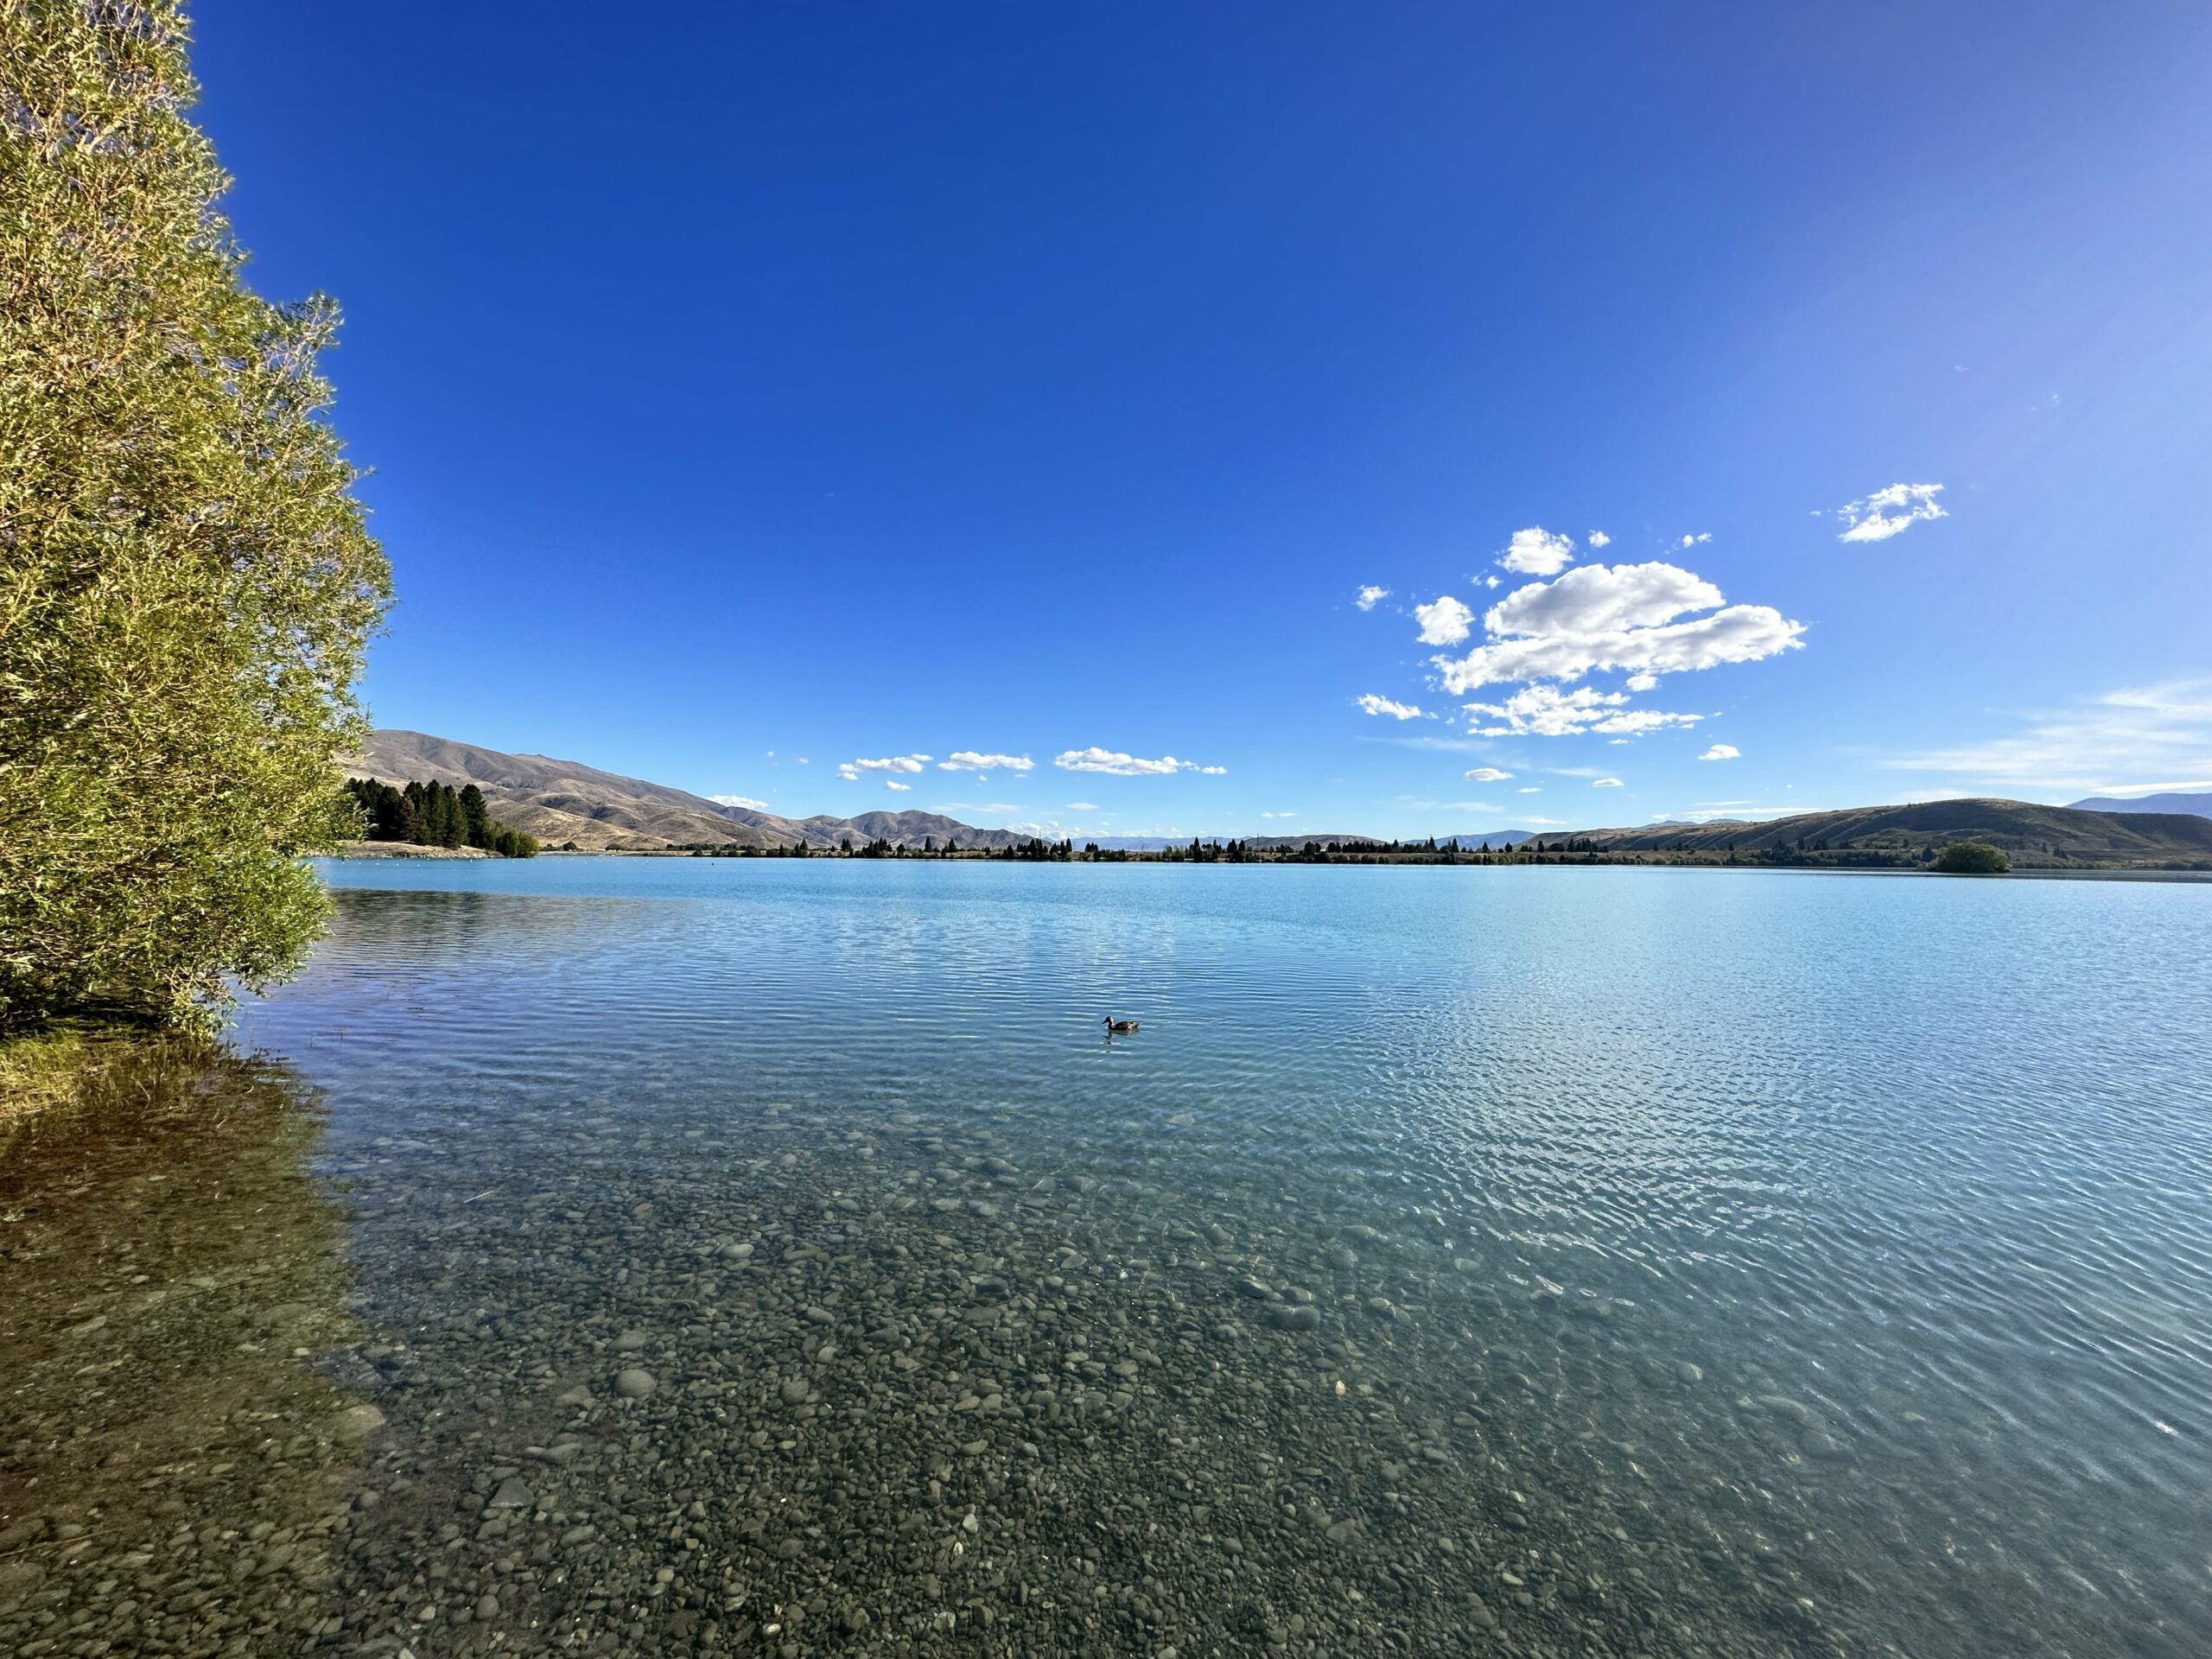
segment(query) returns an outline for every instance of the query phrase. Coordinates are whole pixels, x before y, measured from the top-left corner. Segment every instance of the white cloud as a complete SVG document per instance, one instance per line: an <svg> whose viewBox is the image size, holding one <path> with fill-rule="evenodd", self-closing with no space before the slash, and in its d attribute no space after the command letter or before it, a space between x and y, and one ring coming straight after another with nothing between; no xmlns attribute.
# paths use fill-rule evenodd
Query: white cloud
<svg viewBox="0 0 2212 1659"><path fill-rule="evenodd" d="M1968 785L2081 796L2145 790L2145 779L2195 780L2212 779L2212 677L2117 690L2071 708L2030 714L2026 729L2013 735L1897 757L1890 764L1912 770L1945 772ZM2184 780L2164 785L2169 789L2199 786Z"/></svg>
<svg viewBox="0 0 2212 1659"><path fill-rule="evenodd" d="M1678 550L1686 550L1702 543L1708 543L1713 539L1710 531L1682 535L1675 544Z"/></svg>
<svg viewBox="0 0 2212 1659"><path fill-rule="evenodd" d="M1356 699L1357 706L1364 712L1371 715L1388 715L1401 721L1424 717L1424 711L1415 705L1399 702L1372 693L1363 694Z"/></svg>
<svg viewBox="0 0 2212 1659"><path fill-rule="evenodd" d="M1491 639L1460 659L1436 658L1446 690L1456 695L1501 682L1579 678L1593 671L1618 670L1640 677L1700 670L1721 664L1759 660L1796 646L1804 628L1768 606L1723 605L1717 586L1681 568L1663 563L1580 567L1548 583L1533 582L1516 589L1489 611L1483 620ZM1709 614L1678 620L1700 610Z"/></svg>
<svg viewBox="0 0 2212 1659"><path fill-rule="evenodd" d="M1750 803L1733 803L1699 808L1666 815L1654 822L1679 822L1689 823L1706 823L1716 822L1754 822L1797 815L1817 810L1802 804L1780 806L1756 806Z"/></svg>
<svg viewBox="0 0 2212 1659"><path fill-rule="evenodd" d="M1592 786L1601 788L1624 786L1622 780L1617 778L1606 777L1592 780Z"/></svg>
<svg viewBox="0 0 2212 1659"><path fill-rule="evenodd" d="M1056 757L1055 765L1063 769L1128 776L1166 775L1182 770L1185 764L1171 756L1152 760L1095 747L1083 750L1065 752Z"/></svg>
<svg viewBox="0 0 2212 1659"><path fill-rule="evenodd" d="M1594 550L1601 550L1611 544L1611 537L1603 531L1592 531L1589 534L1587 539L1589 546Z"/></svg>
<svg viewBox="0 0 2212 1659"><path fill-rule="evenodd" d="M1564 534L1553 534L1534 526L1514 531L1508 548L1497 562L1504 569L1517 573L1541 576L1554 575L1574 560L1574 543Z"/></svg>
<svg viewBox="0 0 2212 1659"><path fill-rule="evenodd" d="M1541 786L1523 786L1516 791L1522 794L1531 794L1541 792Z"/></svg>
<svg viewBox="0 0 2212 1659"><path fill-rule="evenodd" d="M1514 775L1509 772L1490 766L1482 766L1469 770L1463 774L1466 780L1485 783L1504 780Z"/></svg>
<svg viewBox="0 0 2212 1659"><path fill-rule="evenodd" d="M1378 601L1389 596L1390 590L1383 587L1374 585L1363 585L1358 590L1354 601L1357 608L1363 612L1371 611Z"/></svg>
<svg viewBox="0 0 2212 1659"><path fill-rule="evenodd" d="M919 772L932 757L925 754L915 753L907 755L873 759L856 759L849 765L860 772Z"/></svg>
<svg viewBox="0 0 2212 1659"><path fill-rule="evenodd" d="M1205 775L1224 775L1225 766L1205 766L1171 756L1152 760L1095 747L1082 750L1069 750L1055 757L1055 766L1063 769L1125 776L1167 775L1180 772L1192 772Z"/></svg>
<svg viewBox="0 0 2212 1659"><path fill-rule="evenodd" d="M1294 810L1272 811L1262 810L1259 816L1263 819L1290 819L1299 815Z"/></svg>
<svg viewBox="0 0 2212 1659"><path fill-rule="evenodd" d="M1902 532L1916 522L1942 518L1948 515L1935 499L1945 487L1939 484L1910 484L1898 482L1837 510L1837 514L1847 523L1839 539L1847 543L1882 542Z"/></svg>
<svg viewBox="0 0 2212 1659"><path fill-rule="evenodd" d="M938 762L938 769L949 771L982 772L998 770L1030 771L1034 764L1030 757L966 751L956 751L945 760Z"/></svg>
<svg viewBox="0 0 2212 1659"><path fill-rule="evenodd" d="M1531 582L1518 588L1484 614L1484 627L1494 635L1594 634L1660 626L1688 612L1707 610L1722 604L1723 594L1713 583L1674 564L1653 563L1643 564L1589 565L1569 573L1551 582Z"/></svg>
<svg viewBox="0 0 2212 1659"><path fill-rule="evenodd" d="M1734 746L1724 743L1714 743L1698 757L1700 760L1715 761L1740 758L1740 750Z"/></svg>
<svg viewBox="0 0 2212 1659"><path fill-rule="evenodd" d="M721 805L765 811L769 810L767 804L764 801L740 795L731 794L714 794L706 798L711 801Z"/></svg>
<svg viewBox="0 0 2212 1659"><path fill-rule="evenodd" d="M1439 811L1499 813L1504 810L1493 804L1478 801L1441 801L1408 796L1396 797L1396 804L1408 809L1427 811Z"/></svg>
<svg viewBox="0 0 2212 1659"><path fill-rule="evenodd" d="M859 773L856 768L848 762L838 766L836 769L836 776L842 781L858 781Z"/></svg>
<svg viewBox="0 0 2212 1659"><path fill-rule="evenodd" d="M893 779L887 779L885 786L887 790L898 791L906 791L912 789L912 785Z"/></svg>
<svg viewBox="0 0 2212 1659"><path fill-rule="evenodd" d="M1067 803L1063 810L1087 812L1098 811L1100 809L1097 804L1084 802Z"/></svg>
<svg viewBox="0 0 2212 1659"><path fill-rule="evenodd" d="M1646 692L1655 689L1658 683L1658 676L1650 673L1643 672L1632 675L1624 681L1624 689L1629 691L1637 693Z"/></svg>
<svg viewBox="0 0 2212 1659"><path fill-rule="evenodd" d="M1474 702L1465 706L1476 722L1473 730L1483 736L1571 736L1592 732L1631 737L1658 729L1694 725L1704 717L1699 715L1624 708L1629 700L1623 693L1608 693L1586 686L1563 692L1554 685L1538 684L1523 687L1502 703Z"/></svg>
<svg viewBox="0 0 2212 1659"><path fill-rule="evenodd" d="M1414 614L1420 625L1419 639L1424 644L1440 645L1458 644L1468 637L1473 617L1471 610L1455 597L1444 594L1433 602L1415 606Z"/></svg>

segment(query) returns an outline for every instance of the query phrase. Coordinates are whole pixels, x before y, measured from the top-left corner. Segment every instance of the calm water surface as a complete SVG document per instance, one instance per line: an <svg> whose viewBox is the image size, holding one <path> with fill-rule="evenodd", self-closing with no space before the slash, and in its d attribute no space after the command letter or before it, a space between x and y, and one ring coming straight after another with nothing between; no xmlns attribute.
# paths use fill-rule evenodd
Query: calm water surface
<svg viewBox="0 0 2212 1659"><path fill-rule="evenodd" d="M10 1273L33 1294L0 1360L15 1430L1 1489L0 1643L51 1651L1198 1654L2195 1655L2212 1650L2212 888L1667 870L1074 867L543 859L530 863L336 863L337 924L306 975L242 1019L238 1039L268 1063L161 1085L241 1103L223 1120L251 1155L194 1140L182 1195L158 1147L74 1146L75 1189L18 1181Z"/></svg>

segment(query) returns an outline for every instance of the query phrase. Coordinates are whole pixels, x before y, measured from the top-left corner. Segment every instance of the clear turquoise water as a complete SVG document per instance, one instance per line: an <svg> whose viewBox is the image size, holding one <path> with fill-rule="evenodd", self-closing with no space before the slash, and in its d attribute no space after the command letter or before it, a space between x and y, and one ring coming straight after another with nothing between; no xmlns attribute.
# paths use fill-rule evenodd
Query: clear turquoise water
<svg viewBox="0 0 2212 1659"><path fill-rule="evenodd" d="M674 1581L583 1594L552 1582L563 1552L518 1557L538 1623L501 1641L649 1653L712 1640L795 1651L1264 1652L2196 1654L2212 1636L2212 888L1645 869L1061 867L543 859L530 863L336 863L338 924L308 972L239 1027L327 1095L317 1173L346 1211L356 1318L412 1357L342 1372L383 1392L385 1476L481 1503L486 1446L556 1429L543 1394L582 1379L600 1398L571 1427L613 1463L539 1503L538 1528L698 1505ZM982 1506L977 1552L892 1560L869 1541L915 1514L918 1536ZM606 1400L618 1332L636 1325L661 1389L634 1409ZM485 1627L416 1623L415 1652L476 1651ZM365 1586L406 1541L356 1530ZM785 1502L819 1519L779 1554ZM647 1570L617 1549L582 1577Z"/></svg>

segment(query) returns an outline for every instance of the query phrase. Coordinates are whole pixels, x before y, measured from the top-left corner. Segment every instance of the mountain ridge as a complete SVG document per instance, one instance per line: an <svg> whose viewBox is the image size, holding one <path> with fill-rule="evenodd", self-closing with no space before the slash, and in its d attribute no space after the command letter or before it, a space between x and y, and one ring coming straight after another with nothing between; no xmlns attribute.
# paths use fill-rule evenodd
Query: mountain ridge
<svg viewBox="0 0 2212 1659"><path fill-rule="evenodd" d="M985 830L923 810L865 812L847 819L824 814L798 820L750 808L726 805L682 790L569 760L532 753L512 753L422 733L387 728L372 733L362 753L344 763L351 773L396 784L416 780L478 785L500 820L556 849L571 843L582 851L658 852L691 845L835 848L843 840L888 840L893 845L919 847L926 841L965 849L994 850L1026 844L1033 837L1013 831Z"/></svg>
<svg viewBox="0 0 2212 1659"><path fill-rule="evenodd" d="M2000 847L2022 868L2104 866L2212 868L2212 817L2154 812L2103 812L1988 798L1959 798L1815 812L1757 822L1729 820L1546 833L1531 844L1540 849L1705 855L1828 855L1834 862L1900 863L1951 841L1974 840Z"/></svg>
<svg viewBox="0 0 2212 1659"><path fill-rule="evenodd" d="M2071 809L2115 813L2177 814L2212 817L2212 792L2196 793L2167 791L2132 798L2108 797L2092 797L2068 804Z"/></svg>
<svg viewBox="0 0 2212 1659"><path fill-rule="evenodd" d="M380 728L347 766L353 773L398 785L415 780L478 785L497 818L552 847L590 851L653 852L696 846L836 849L845 841L995 851L1028 844L1028 833L983 829L919 809L796 819L748 807L724 804L682 790L552 756L506 753L419 732ZM1546 832L1497 831L1436 836L1465 850L1526 843L1542 849L1772 859L1904 866L1952 840L1981 840L2003 848L2020 867L2212 868L2212 817L2154 807L2125 810L2052 806L1990 798L1960 798L1802 814L1770 820L1656 824ZM1239 837L1253 851L1296 850L1309 842L1347 847L1378 844L1386 838L1336 831ZM1190 837L1096 836L1101 847L1152 849L1187 844ZM1219 844L1231 837L1209 834L1195 839Z"/></svg>

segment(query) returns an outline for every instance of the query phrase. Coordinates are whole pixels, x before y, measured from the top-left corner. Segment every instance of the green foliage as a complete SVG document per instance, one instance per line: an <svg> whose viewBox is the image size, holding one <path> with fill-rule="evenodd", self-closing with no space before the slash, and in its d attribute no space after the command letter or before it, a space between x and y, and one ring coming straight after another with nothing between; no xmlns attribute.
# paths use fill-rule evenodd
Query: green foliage
<svg viewBox="0 0 2212 1659"><path fill-rule="evenodd" d="M1938 873L1957 874L1999 874L2010 872L2011 858L2003 849L1988 843L1967 841L1946 845L1937 855L1931 868Z"/></svg>
<svg viewBox="0 0 2212 1659"><path fill-rule="evenodd" d="M504 857L532 857L540 850L536 838L492 819L480 790L473 783L458 791L442 783L410 781L402 789L376 779L348 779L346 788L359 813L359 827L368 839L457 849L463 847L480 849Z"/></svg>
<svg viewBox="0 0 2212 1659"><path fill-rule="evenodd" d="M334 762L364 731L353 691L366 644L389 600L389 570L351 492L356 477L323 417L331 394L315 366L338 321L323 298L279 308L245 289L241 253L215 203L227 184L207 142L184 118L194 96L176 0L118 4L0 0L0 1028L27 1025L72 1007L112 1006L173 1023L210 1018L232 980L256 989L297 964L325 910L317 880L296 855L334 846L352 824Z"/></svg>

